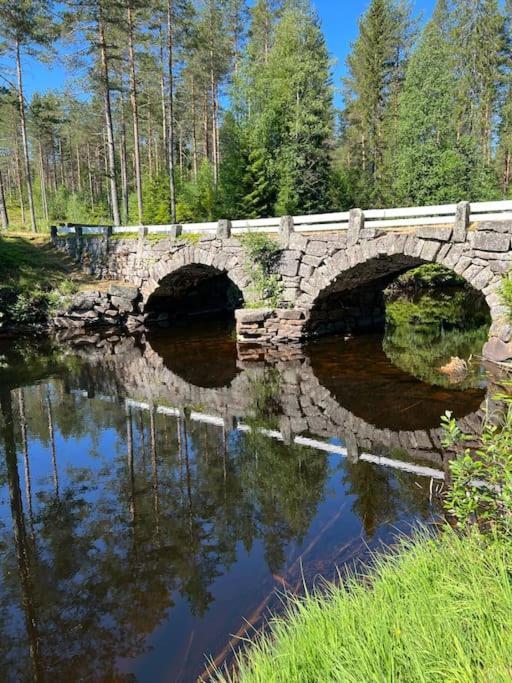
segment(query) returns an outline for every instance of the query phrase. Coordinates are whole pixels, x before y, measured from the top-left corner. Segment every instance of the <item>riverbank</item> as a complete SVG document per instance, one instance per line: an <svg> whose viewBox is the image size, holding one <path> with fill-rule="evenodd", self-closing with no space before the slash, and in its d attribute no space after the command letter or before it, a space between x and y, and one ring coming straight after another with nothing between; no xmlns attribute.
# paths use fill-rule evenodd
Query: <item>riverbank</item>
<svg viewBox="0 0 512 683"><path fill-rule="evenodd" d="M8 233L0 236L0 333L5 332L31 331L47 327L54 311L65 306L69 298L83 286L87 285L90 281L71 259L64 254L53 249L49 236L29 233Z"/></svg>
<svg viewBox="0 0 512 683"><path fill-rule="evenodd" d="M257 639L240 661L238 673L218 675L215 680L224 683L236 681L242 683L288 683L336 681L359 683L363 681L403 681L433 683L439 681L487 681L495 683L510 681L512 674L512 539L485 537L476 531L462 537L450 530L433 539L421 535L414 541L403 541L395 553L377 560L370 582L354 575L341 587L328 585L302 599L291 599L287 614L271 621L271 634Z"/></svg>
<svg viewBox="0 0 512 683"><path fill-rule="evenodd" d="M445 508L457 531L446 525L436 538L420 531L413 540L400 540L389 553L376 557L371 569L341 577L341 582L322 584L304 598L290 597L285 616L272 619L269 632L256 638L239 656L233 673L217 673L216 683L260 683L344 681L356 683L363 681L409 681L413 683L452 681L486 681L498 683L512 680L512 409L510 397L503 395L502 419L493 414L484 426L480 446L466 447L468 440L448 413L444 418L444 446L458 450L457 457L450 462L451 482L445 494Z"/></svg>

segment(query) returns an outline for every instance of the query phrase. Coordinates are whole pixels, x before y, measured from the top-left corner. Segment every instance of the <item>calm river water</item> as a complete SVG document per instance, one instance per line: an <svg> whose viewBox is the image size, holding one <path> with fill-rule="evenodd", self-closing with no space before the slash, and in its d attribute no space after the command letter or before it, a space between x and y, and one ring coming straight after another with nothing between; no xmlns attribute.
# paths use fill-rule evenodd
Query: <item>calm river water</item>
<svg viewBox="0 0 512 683"><path fill-rule="evenodd" d="M446 464L440 452L439 416L449 408L469 426L478 424L485 391L478 378L463 390L441 380L433 386L423 382L384 352L381 337L322 340L300 351L265 359L256 349L237 349L231 331L214 323L162 332L139 338L84 338L79 345L20 339L0 342L0 649L1 680L190 682L202 673L208 658L222 663L249 623L256 627L281 604L275 590L300 591L304 579L309 586L322 577L335 578L336 568L368 557L368 553L418 522L432 522L439 511L436 492L441 485Z"/></svg>

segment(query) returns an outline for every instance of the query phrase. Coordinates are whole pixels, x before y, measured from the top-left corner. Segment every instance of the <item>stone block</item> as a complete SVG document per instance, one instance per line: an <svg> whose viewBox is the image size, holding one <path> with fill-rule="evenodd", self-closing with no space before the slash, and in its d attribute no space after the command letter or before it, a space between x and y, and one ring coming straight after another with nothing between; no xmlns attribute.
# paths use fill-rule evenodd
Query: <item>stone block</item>
<svg viewBox="0 0 512 683"><path fill-rule="evenodd" d="M417 228L416 233L419 238L427 240L435 240L445 242L450 242L453 232L453 227L427 226Z"/></svg>
<svg viewBox="0 0 512 683"><path fill-rule="evenodd" d="M133 302L128 299L115 296L111 296L111 302L112 306L116 308L119 312L124 313L131 313L133 310Z"/></svg>
<svg viewBox="0 0 512 683"><path fill-rule="evenodd" d="M490 333L491 337L495 337L506 343L511 342L512 340L512 324L505 322L501 321L497 321L492 324L490 329Z"/></svg>
<svg viewBox="0 0 512 683"><path fill-rule="evenodd" d="M282 260L279 266L279 271L281 275L289 277L294 277L298 274L299 268L299 260L289 260L285 259L287 260Z"/></svg>
<svg viewBox="0 0 512 683"><path fill-rule="evenodd" d="M327 257L327 246L326 242L321 241L317 240L310 240L307 245L306 254L311 256L322 257Z"/></svg>
<svg viewBox="0 0 512 683"><path fill-rule="evenodd" d="M433 262L435 260L436 256L439 251L441 246L439 242L431 241L426 241L423 246L421 250L420 257L421 259L429 262Z"/></svg>
<svg viewBox="0 0 512 683"><path fill-rule="evenodd" d="M259 309L239 309L235 311L235 317L238 324L257 323L262 323L268 319L273 313L273 309L269 308L261 308Z"/></svg>
<svg viewBox="0 0 512 683"><path fill-rule="evenodd" d="M110 296L124 299L133 302L138 298L139 294L138 288L127 284L112 284L109 288L108 292Z"/></svg>
<svg viewBox="0 0 512 683"><path fill-rule="evenodd" d="M460 202L456 208L455 224L454 225L452 238L454 242L465 242L470 221L470 202Z"/></svg>
<svg viewBox="0 0 512 683"><path fill-rule="evenodd" d="M365 220L363 210L355 208L350 210L349 215L349 221L347 237L347 246L354 246L358 242L361 237L361 233L364 228Z"/></svg>
<svg viewBox="0 0 512 683"><path fill-rule="evenodd" d="M216 234L217 238L222 239L229 239L231 236L232 225L230 220L222 219L218 221Z"/></svg>
<svg viewBox="0 0 512 683"><path fill-rule="evenodd" d="M497 337L493 337L484 345L483 352L483 356L487 359L494 362L503 362L512 360L512 342L505 342Z"/></svg>
<svg viewBox="0 0 512 683"><path fill-rule="evenodd" d="M474 248L482 251L495 252L505 252L509 251L511 242L510 234L506 234L483 231L478 231L474 237Z"/></svg>
<svg viewBox="0 0 512 683"><path fill-rule="evenodd" d="M279 242L283 248L288 248L292 234L294 233L294 221L292 216L284 216L280 218L279 233Z"/></svg>

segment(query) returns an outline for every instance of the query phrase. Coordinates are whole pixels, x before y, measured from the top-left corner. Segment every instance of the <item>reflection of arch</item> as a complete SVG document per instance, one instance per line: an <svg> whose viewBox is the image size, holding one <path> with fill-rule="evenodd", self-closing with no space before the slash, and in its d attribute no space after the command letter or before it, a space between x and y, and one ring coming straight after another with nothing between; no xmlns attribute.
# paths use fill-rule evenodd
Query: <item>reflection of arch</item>
<svg viewBox="0 0 512 683"><path fill-rule="evenodd" d="M406 271L426 263L437 263L453 271L464 278L476 291L481 292L487 303L493 321L499 319L500 311L500 302L496 291L499 286L499 276L487 266L473 264L469 258L462 257L464 245L454 244L442 245L438 242L423 240L413 235L402 235L388 234L376 239L350 247L345 250L327 258L322 266L316 269L309 282L307 292L303 292L297 300L297 307L306 311L307 323L310 332L314 331L316 318L326 324L326 331L334 331L337 326L329 324L328 308L324 305L329 296L358 290L364 297L370 296L371 288L378 284L379 291L393 278ZM369 319L366 326L370 327L373 320Z"/></svg>
<svg viewBox="0 0 512 683"><path fill-rule="evenodd" d="M398 429L384 423L373 424L370 417L363 412L355 412L356 407L344 404L335 396L336 392L323 384L307 358L301 363L278 362L274 367L279 374L273 396L279 408L279 428L283 438L311 435L329 441L335 436L369 453L392 452L394 448L406 451L413 458L440 461L441 429L436 425L411 425L407 428ZM171 370L153 347L146 340L142 348L134 347L131 352L107 354L103 348L95 359L89 347L84 360L90 366L99 365L93 375L96 394L100 391L106 395L115 395L152 405L182 409L189 408L206 416L217 417L219 422L229 429L240 419L255 417L255 394L265 377L266 368L259 364L238 362L239 372L229 384L221 387L199 386L188 381ZM466 432L477 434L484 416L479 407L483 395L475 391L470 400L457 414L461 428Z"/></svg>
<svg viewBox="0 0 512 683"><path fill-rule="evenodd" d="M141 288L144 306L148 305L151 297L155 295L161 286L176 286L178 290L194 284L201 282L207 282L213 278L223 276L239 290L241 298L245 301L250 300L249 285L250 280L245 271L239 256L219 247L215 249L212 243L208 242L204 249L199 246L190 245L173 254L162 254L157 261L149 270L148 277Z"/></svg>

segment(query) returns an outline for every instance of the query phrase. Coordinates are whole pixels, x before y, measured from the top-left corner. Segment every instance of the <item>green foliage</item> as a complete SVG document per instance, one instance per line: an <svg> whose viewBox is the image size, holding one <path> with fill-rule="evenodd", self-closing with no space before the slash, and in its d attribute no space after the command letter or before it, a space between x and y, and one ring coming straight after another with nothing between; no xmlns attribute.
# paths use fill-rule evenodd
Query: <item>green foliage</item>
<svg viewBox="0 0 512 683"><path fill-rule="evenodd" d="M218 213L219 203L218 190L214 182L213 166L206 161L201 164L196 181L192 180L184 183L178 196L177 205L177 222L182 223L208 221L212 221L219 217Z"/></svg>
<svg viewBox="0 0 512 683"><path fill-rule="evenodd" d="M512 533L512 398L505 398L505 406L501 423L495 424L488 420L484 426L480 442L477 446L469 447L463 445L472 438L462 432L449 411L442 419L444 434L443 445L448 448L455 448L459 451L457 457L450 462L451 484L446 496L446 509L456 520L458 527L465 530L473 524L485 531L492 530L510 537Z"/></svg>
<svg viewBox="0 0 512 683"><path fill-rule="evenodd" d="M280 259L281 249L278 243L264 234L248 233L239 238L247 253L246 269L251 278L256 298L251 305L256 306L266 304L277 307L282 292L282 283L274 271Z"/></svg>
<svg viewBox="0 0 512 683"><path fill-rule="evenodd" d="M508 309L509 313L508 314L509 319L512 321L512 274L510 273L504 277L501 283L500 292L501 299L503 303Z"/></svg>
<svg viewBox="0 0 512 683"><path fill-rule="evenodd" d="M322 683L326 681L362 682L379 681L408 681L416 683L445 683L449 681L490 681L504 683L510 680L512 641L512 593L510 581L512 562L512 543L509 538L494 539L482 536L475 531L467 536L460 536L447 529L438 539L431 539L426 533L420 534L412 541L401 541L393 554L376 557L366 581L354 573L344 578L342 585L322 585L302 599L289 596L287 614L271 619L270 632L256 638L237 659L238 666L233 673L218 672L216 678L218 682L259 683Z"/></svg>

